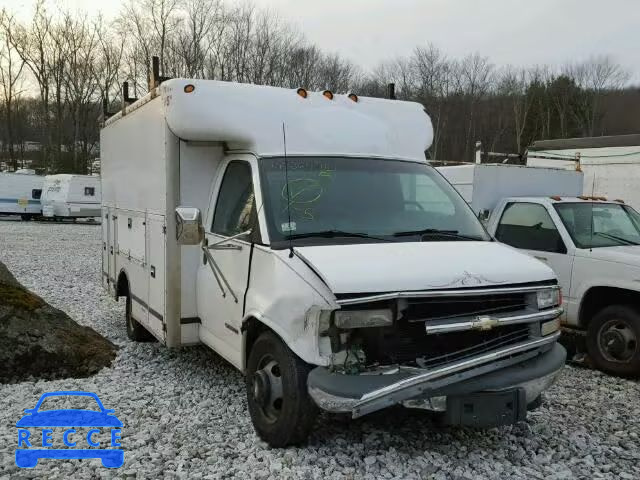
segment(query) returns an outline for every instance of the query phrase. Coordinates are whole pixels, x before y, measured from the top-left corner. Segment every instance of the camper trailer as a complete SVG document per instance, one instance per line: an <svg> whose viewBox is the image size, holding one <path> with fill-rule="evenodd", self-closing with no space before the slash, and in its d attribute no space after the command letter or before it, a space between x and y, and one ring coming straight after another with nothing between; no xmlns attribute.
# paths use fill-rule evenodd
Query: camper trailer
<svg viewBox="0 0 640 480"><path fill-rule="evenodd" d="M584 193L591 196L601 196L610 199L622 199L636 209L640 209L640 191L638 187L640 183L640 134L536 141L528 148L526 162L528 166L563 168L569 170L580 170L584 172Z"/></svg>
<svg viewBox="0 0 640 480"><path fill-rule="evenodd" d="M96 176L61 174L56 175L49 175L45 177L42 199L42 214L44 218L59 219L69 218L73 219L91 217L101 217L101 190L100 177Z"/></svg>
<svg viewBox="0 0 640 480"><path fill-rule="evenodd" d="M15 173L0 173L0 215L8 215L19 216L24 220L29 220L40 215L42 211L41 204L41 196L43 187L44 177L35 175L29 172L17 172Z"/></svg>
<svg viewBox="0 0 640 480"><path fill-rule="evenodd" d="M401 101L205 80L171 79L155 85L145 97L133 101L107 120L101 131L103 284L112 295L127 302L123 327L133 341L155 338L170 347L204 343L245 374L248 410L258 435L276 448L305 441L319 408L331 412L345 412L355 418L395 405L436 411L447 424L484 427L521 421L537 405L564 365L566 353L557 342L561 310L558 283L551 269L534 259L491 240L469 207L424 158L433 136L430 119L420 104Z"/></svg>

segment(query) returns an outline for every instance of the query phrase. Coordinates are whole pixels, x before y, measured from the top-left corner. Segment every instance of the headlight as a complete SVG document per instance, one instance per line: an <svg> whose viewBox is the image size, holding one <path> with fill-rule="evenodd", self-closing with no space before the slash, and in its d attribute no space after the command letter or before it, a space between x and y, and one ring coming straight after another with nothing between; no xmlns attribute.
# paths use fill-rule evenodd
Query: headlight
<svg viewBox="0 0 640 480"><path fill-rule="evenodd" d="M555 306L559 305L560 301L560 288L549 289L541 290L537 292L537 303L538 309L544 309Z"/></svg>
<svg viewBox="0 0 640 480"><path fill-rule="evenodd" d="M560 328L560 322L559 318L556 318L556 319L542 323L541 326L541 336L546 336L559 330Z"/></svg>
<svg viewBox="0 0 640 480"><path fill-rule="evenodd" d="M334 314L334 321L336 326L343 329L366 328L373 327L390 326L393 322L393 315L391 310L387 309L381 309L379 310L367 310L349 311L337 310Z"/></svg>

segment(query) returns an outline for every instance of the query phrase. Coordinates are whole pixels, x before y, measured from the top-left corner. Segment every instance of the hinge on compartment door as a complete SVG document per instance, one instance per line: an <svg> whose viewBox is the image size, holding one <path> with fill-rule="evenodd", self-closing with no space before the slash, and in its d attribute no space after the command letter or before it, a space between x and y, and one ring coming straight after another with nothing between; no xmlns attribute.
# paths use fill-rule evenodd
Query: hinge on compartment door
<svg viewBox="0 0 640 480"><path fill-rule="evenodd" d="M167 330L166 322L165 324L163 321L162 328L163 332L166 332Z"/></svg>
<svg viewBox="0 0 640 480"><path fill-rule="evenodd" d="M164 235L165 233L166 235L166 225L163 225L162 231Z"/></svg>

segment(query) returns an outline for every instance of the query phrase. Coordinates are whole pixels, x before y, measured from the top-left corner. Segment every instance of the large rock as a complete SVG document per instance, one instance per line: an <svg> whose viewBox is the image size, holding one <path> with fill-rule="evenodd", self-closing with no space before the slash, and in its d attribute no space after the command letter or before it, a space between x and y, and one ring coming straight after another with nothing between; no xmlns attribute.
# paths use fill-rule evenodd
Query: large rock
<svg viewBox="0 0 640 480"><path fill-rule="evenodd" d="M116 346L90 328L79 325L63 312L48 305L45 301L22 286L0 261L0 383L15 382L31 377L46 379L87 377L110 365L116 356Z"/></svg>

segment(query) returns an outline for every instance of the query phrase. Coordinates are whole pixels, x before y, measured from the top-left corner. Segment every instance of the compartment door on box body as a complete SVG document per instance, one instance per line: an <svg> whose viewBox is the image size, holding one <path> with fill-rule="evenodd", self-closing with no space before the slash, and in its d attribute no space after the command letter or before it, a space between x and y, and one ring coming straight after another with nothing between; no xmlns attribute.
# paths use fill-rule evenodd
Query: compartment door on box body
<svg viewBox="0 0 640 480"><path fill-rule="evenodd" d="M108 265L108 274L113 284L112 287L114 295L117 287L116 255L117 243L117 221L116 216L113 210L108 211L109 218L105 220L108 224L107 227L107 235L108 239L107 243Z"/></svg>
<svg viewBox="0 0 640 480"><path fill-rule="evenodd" d="M147 219L147 250L148 272L148 289L149 295L148 299L149 311L149 327L157 337L164 340L166 335L165 320L165 241L166 237L165 232L165 216L154 214L148 214Z"/></svg>
<svg viewBox="0 0 640 480"><path fill-rule="evenodd" d="M132 317L146 327L148 323L148 272L146 253L146 213L132 210L118 210L114 224L117 232L116 267L115 273L116 279L122 269L126 272L129 283L129 290L132 300Z"/></svg>
<svg viewBox="0 0 640 480"><path fill-rule="evenodd" d="M109 268L110 263L109 246L110 248L109 237L109 229L110 223L109 219L108 208L104 207L102 210L102 220L101 224L102 240L102 285L111 293L111 282L109 279L114 277Z"/></svg>

